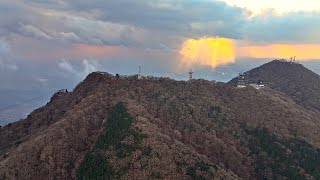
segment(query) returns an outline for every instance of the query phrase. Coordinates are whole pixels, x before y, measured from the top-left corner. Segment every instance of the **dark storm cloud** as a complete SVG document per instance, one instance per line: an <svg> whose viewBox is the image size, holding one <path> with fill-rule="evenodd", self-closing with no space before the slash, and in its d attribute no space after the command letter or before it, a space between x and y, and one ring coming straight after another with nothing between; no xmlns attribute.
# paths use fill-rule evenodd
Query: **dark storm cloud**
<svg viewBox="0 0 320 180"><path fill-rule="evenodd" d="M205 34L208 36L223 36L231 38L239 38L240 36L238 30L245 18L245 13L239 8L231 7L222 2L202 1L159 1L149 1L145 0L137 1L126 0L108 1L97 0L89 1L82 0L78 1L68 1L69 7L80 11L96 11L100 12L99 19L105 21L126 24L151 30L156 32L159 31L164 31L169 34L196 35ZM219 27L212 28L212 26L206 27L204 26L208 24L217 24Z"/></svg>
<svg viewBox="0 0 320 180"><path fill-rule="evenodd" d="M240 29L245 20L245 13L242 9L229 6L222 2L200 1L165 1L161 0L151 1L142 0L142 1L121 0L113 1L104 1L100 0L86 1L82 0L76 1L70 1L32 0L24 3L25 9L30 10L33 14L37 14L37 24L35 21L23 20L13 31L21 34L25 36L34 36L34 38L41 38L53 40L60 39L62 33L73 33L73 42L79 42L92 44L119 45L149 48L160 48L164 45L173 47L179 45L184 38L206 36L221 36L231 38L241 38ZM50 25L55 24L56 26Z"/></svg>
<svg viewBox="0 0 320 180"><path fill-rule="evenodd" d="M249 19L248 13L244 9L233 7L219 1L210 1L204 0L194 1L178 0L174 1L164 0L155 0L151 1L143 0L138 1L126 0L93 0L89 1L85 0L79 0L75 1L67 0L31 0L27 1L19 0L11 0L13 1L0 2L0 37L13 38L17 35L48 41L54 41L66 43L82 43L102 45L119 45L143 48L156 48L160 49L164 46L171 48L177 48L185 38L195 38L203 36L218 36L236 39L241 39L265 42L319 42L319 33L316 32L320 25L320 15L316 13L289 13L281 16L273 14L271 11Z"/></svg>

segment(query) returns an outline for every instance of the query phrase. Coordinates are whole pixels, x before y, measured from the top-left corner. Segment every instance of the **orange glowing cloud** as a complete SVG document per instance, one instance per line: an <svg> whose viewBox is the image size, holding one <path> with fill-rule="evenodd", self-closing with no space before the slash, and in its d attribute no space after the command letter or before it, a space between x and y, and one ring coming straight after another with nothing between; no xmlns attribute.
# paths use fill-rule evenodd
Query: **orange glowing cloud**
<svg viewBox="0 0 320 180"><path fill-rule="evenodd" d="M320 60L320 44L284 44L256 45L248 46L244 45L239 41L234 40L225 38L201 38L199 39L189 39L184 42L179 52L181 59L181 67L186 68L191 68L192 66L201 65L209 66L215 68L218 66L236 62L235 61L236 57L256 58L267 59L274 59L281 58L288 59L291 57L296 56L299 61Z"/></svg>
<svg viewBox="0 0 320 180"><path fill-rule="evenodd" d="M203 38L199 39L189 39L184 42L181 48L179 53L181 56L181 66L189 68L195 65L203 65L210 66L214 68L218 66L235 62L235 51L234 44L233 40L225 38Z"/></svg>
<svg viewBox="0 0 320 180"><path fill-rule="evenodd" d="M262 58L287 58L295 56L300 60L319 60L320 58L320 45L318 44L300 44L296 45L282 44L271 44L273 45L259 46L250 46L238 47L237 50L237 56L241 57Z"/></svg>

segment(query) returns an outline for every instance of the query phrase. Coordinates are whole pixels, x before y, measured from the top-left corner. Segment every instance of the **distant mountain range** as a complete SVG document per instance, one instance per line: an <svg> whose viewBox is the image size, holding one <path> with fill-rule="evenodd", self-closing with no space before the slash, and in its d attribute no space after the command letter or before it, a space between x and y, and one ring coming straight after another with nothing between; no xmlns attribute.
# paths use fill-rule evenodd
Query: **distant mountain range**
<svg viewBox="0 0 320 180"><path fill-rule="evenodd" d="M320 104L319 100L320 76L298 64L276 60L244 73L247 84L263 81L267 87L258 90L251 87L237 88L237 77L228 83L216 83L204 80L177 81L167 78L137 78L137 76L119 77L107 73L99 72L92 73L70 93L60 92L55 94L47 105L32 112L26 119L6 125L0 129L0 179L166 179L320 179Z"/></svg>

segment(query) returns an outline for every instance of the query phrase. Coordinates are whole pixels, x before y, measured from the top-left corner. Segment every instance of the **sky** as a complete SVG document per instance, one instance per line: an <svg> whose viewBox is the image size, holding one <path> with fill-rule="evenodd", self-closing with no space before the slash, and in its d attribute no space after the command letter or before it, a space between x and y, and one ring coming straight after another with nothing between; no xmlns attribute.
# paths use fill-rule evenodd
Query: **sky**
<svg viewBox="0 0 320 180"><path fill-rule="evenodd" d="M0 89L2 93L0 107L20 102L27 98L21 98L21 93L28 92L28 97L43 95L47 97L57 90L63 88L72 89L92 71L104 71L112 73L129 74L137 74L138 66L142 66L142 72L146 75L165 76L177 79L188 79L187 73L191 68L195 73L195 77L221 81L227 81L238 74L276 58L284 58L288 59L293 56L308 67L319 73L320 47L320 1L316 0L165 0L141 0L137 1L127 0L27 0L0 0ZM13 93L9 96L4 92L17 92L18 96ZM36 92L32 96L29 92Z"/></svg>
<svg viewBox="0 0 320 180"><path fill-rule="evenodd" d="M305 1L297 0L283 0L279 1L273 0L224 0L227 4L232 6L236 6L247 9L252 12L255 15L261 14L264 10L273 9L279 13L281 14L286 13L304 11L308 11L310 12L319 10L320 2L320 1L316 0L309 0Z"/></svg>

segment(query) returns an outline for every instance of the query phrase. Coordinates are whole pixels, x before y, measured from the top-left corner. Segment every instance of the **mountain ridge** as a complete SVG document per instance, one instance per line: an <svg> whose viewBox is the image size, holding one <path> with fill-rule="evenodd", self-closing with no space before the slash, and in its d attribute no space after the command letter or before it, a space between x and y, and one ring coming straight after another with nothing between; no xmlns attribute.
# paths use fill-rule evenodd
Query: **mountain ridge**
<svg viewBox="0 0 320 180"><path fill-rule="evenodd" d="M96 72L88 75L86 79L77 86L73 92L55 94L47 105L31 113L26 120L13 123L0 129L0 178L5 179L40 179L44 177L48 179L76 179L80 168L87 158L95 160L96 155L109 164L110 175L118 175L120 179L159 179L163 178L180 179L194 179L198 178L209 179L219 178L232 179L254 179L276 177L281 178L294 176L318 178L317 172L312 171L313 165L308 166L304 164L299 168L296 162L310 161L308 156L296 154L289 156L285 152L293 150L298 146L313 154L317 155L320 146L319 131L320 123L318 119L320 113L316 111L311 111L298 104L293 100L272 89L257 90L253 88L238 89L231 84L215 83L205 80L177 81L166 78L148 79L139 80L135 77L118 78L107 73ZM119 102L123 102L124 107L134 120L130 128L136 129L110 148L95 150L96 144L104 134L109 132L108 128L112 119L111 115L113 110ZM264 140L277 150L278 154L272 155L264 144ZM288 165L276 160L280 158L287 158ZM130 151L125 150L124 156L120 147L129 147ZM142 138L137 138L136 132L144 134ZM291 165L292 169L286 170L281 167ZM128 167L124 171L116 167ZM136 146L136 141L141 143ZM276 171L280 169L283 173Z"/></svg>
<svg viewBox="0 0 320 180"><path fill-rule="evenodd" d="M311 109L320 110L320 80L320 75L317 74L306 68L301 64L290 62L278 60L274 60L261 66L253 69L244 73L245 78L247 83L255 83L261 79L268 87L281 92L287 95L291 98L298 104L304 107ZM231 84L237 83L238 79L237 77L228 82Z"/></svg>

